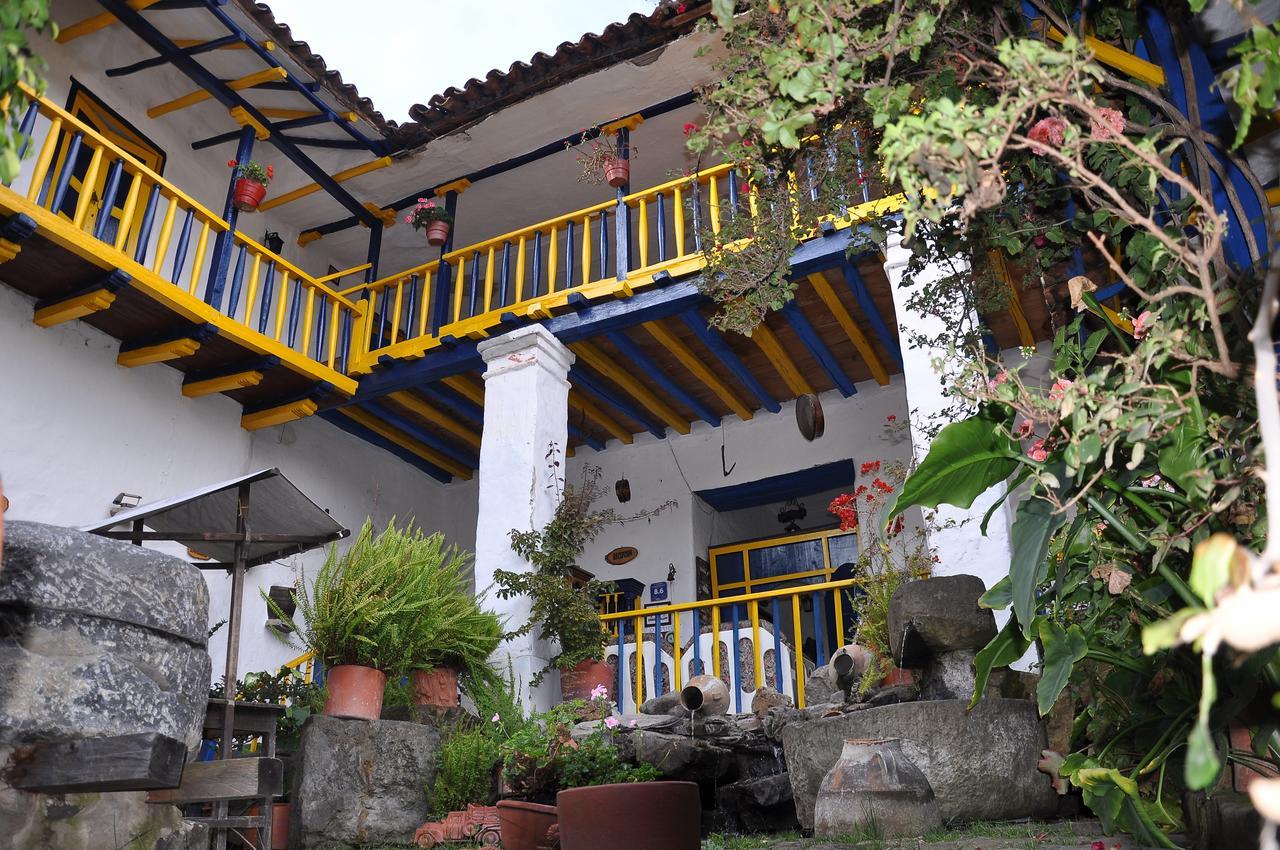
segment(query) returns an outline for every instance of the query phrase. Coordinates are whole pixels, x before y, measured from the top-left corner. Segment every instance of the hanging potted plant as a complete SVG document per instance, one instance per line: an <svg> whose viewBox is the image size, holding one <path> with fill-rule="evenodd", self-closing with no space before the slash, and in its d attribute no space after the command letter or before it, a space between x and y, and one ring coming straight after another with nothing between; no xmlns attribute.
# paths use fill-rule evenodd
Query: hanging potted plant
<svg viewBox="0 0 1280 850"><path fill-rule="evenodd" d="M637 156L637 150L633 144L619 148L616 136L605 135L594 129L583 128L577 142L569 141L565 143L566 148L574 150L580 168L579 181L592 185L606 184L614 188L625 187L630 181L631 160Z"/></svg>
<svg viewBox="0 0 1280 850"><path fill-rule="evenodd" d="M445 208L438 206L435 201L420 197L405 221L418 230L425 230L428 244L434 247L438 247L444 245L448 238L453 221L453 217Z"/></svg>
<svg viewBox="0 0 1280 850"><path fill-rule="evenodd" d="M362 719L380 718L387 675L406 676L432 656L431 642L437 626L429 607L441 599L431 588L441 586L443 540L439 534L426 537L411 527L401 531L391 524L376 537L368 519L351 547L340 557L332 546L309 591L299 566L294 595L299 623L263 592L271 612L281 623L277 635L288 641L294 633L327 669L325 683L328 693L322 712L326 715Z"/></svg>
<svg viewBox="0 0 1280 850"><path fill-rule="evenodd" d="M238 163L234 158L227 161L236 179L234 189L233 206L243 212L255 212L265 196L267 186L274 177L273 167L253 161Z"/></svg>
<svg viewBox="0 0 1280 850"><path fill-rule="evenodd" d="M494 571L498 598L527 597L531 600L530 620L514 634L526 634L537 626L541 639L557 643L561 650L549 660L549 666L537 674L532 682L536 686L551 669L559 670L563 699L589 699L594 690L601 687L612 694L615 674L602 660L609 633L599 618L599 596L611 588L611 583L582 578L574 563L587 546L607 525L629 519L655 516L676 503L672 500L632 517L622 518L612 510L591 510L591 505L603 492L599 468L587 467L580 487L566 486L552 520L541 530L511 530L512 549L532 565L533 571ZM553 446L547 454L554 473L559 467L559 449Z"/></svg>

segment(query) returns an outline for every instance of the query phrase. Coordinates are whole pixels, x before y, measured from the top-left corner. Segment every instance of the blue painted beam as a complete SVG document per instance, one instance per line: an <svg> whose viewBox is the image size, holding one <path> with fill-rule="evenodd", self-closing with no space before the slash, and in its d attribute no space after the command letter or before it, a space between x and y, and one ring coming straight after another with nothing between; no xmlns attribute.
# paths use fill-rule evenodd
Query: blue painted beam
<svg viewBox="0 0 1280 850"><path fill-rule="evenodd" d="M328 115L318 114L317 115L276 122L272 124L272 129L282 132L288 130L329 123L330 119ZM191 146L193 150L200 150L228 142L237 140L240 135L240 130L223 133L192 142Z"/></svg>
<svg viewBox="0 0 1280 850"><path fill-rule="evenodd" d="M362 407L383 421L401 431L410 437L449 458L471 469L478 469L478 457L431 432L426 430L382 404L375 402L363 404Z"/></svg>
<svg viewBox="0 0 1280 850"><path fill-rule="evenodd" d="M216 100L228 109L239 106L265 127L270 127L270 121L240 94L230 89L192 57L186 55L165 35L123 0L98 0L99 4L138 36L160 55L167 57L174 67L212 95ZM269 140L281 153L355 216L359 221L371 226L381 222L327 173L287 139L274 131ZM229 23L230 19L217 7L217 0L204 0L206 6L217 16ZM274 68L279 63L266 51L261 52ZM245 40L251 49L260 46L246 36Z"/></svg>
<svg viewBox="0 0 1280 850"><path fill-rule="evenodd" d="M355 140L291 136L280 135L272 137L283 139L294 145L301 147L314 147L327 149L348 150L367 150L367 146Z"/></svg>
<svg viewBox="0 0 1280 850"><path fill-rule="evenodd" d="M452 475L395 444L337 411L325 411L316 415L346 432L386 451L413 467L442 483L451 483Z"/></svg>
<svg viewBox="0 0 1280 850"><path fill-rule="evenodd" d="M659 439L665 438L665 428L628 401L609 389L601 382L581 368L576 366L570 368L570 379L571 383L618 410L632 420L639 423L648 431Z"/></svg>
<svg viewBox="0 0 1280 850"><path fill-rule="evenodd" d="M694 411L697 416L715 427L720 426L721 418L714 412L665 374L659 365L650 358L628 337L622 331L611 331L606 333L607 338L644 374L671 396L690 410Z"/></svg>
<svg viewBox="0 0 1280 850"><path fill-rule="evenodd" d="M799 308L798 304L793 300L781 311L783 316L844 397L848 397L857 392L855 384L840 366L836 358L825 344Z"/></svg>
<svg viewBox="0 0 1280 850"><path fill-rule="evenodd" d="M128 75L151 68L169 64L169 60L163 56L159 56L140 61L127 66L106 69L105 75L109 77L116 77ZM240 37L233 35L229 35L186 48L181 49L184 54L191 56L217 49L240 42Z"/></svg>
<svg viewBox="0 0 1280 850"><path fill-rule="evenodd" d="M779 403L773 398L732 350L721 336L710 328L703 317L694 308L680 314L681 318L694 334L735 378L755 396L762 407L774 413L779 412L781 408Z"/></svg>
<svg viewBox="0 0 1280 850"><path fill-rule="evenodd" d="M842 274L881 343L901 368L903 364L903 358L897 340L885 322L873 300L865 283L857 269L847 258L842 258L840 265Z"/></svg>

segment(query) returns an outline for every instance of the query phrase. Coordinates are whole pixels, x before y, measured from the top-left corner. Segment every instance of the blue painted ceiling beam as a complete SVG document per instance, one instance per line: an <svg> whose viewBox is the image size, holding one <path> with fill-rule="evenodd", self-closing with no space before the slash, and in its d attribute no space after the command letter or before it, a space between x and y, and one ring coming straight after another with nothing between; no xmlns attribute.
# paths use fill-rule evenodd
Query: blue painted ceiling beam
<svg viewBox="0 0 1280 850"><path fill-rule="evenodd" d="M819 363L843 396L848 397L857 392L855 384L840 366L837 360L799 308L798 304L793 300L782 310L782 314L810 352Z"/></svg>
<svg viewBox="0 0 1280 850"><path fill-rule="evenodd" d="M98 0L99 4L113 15L158 53L168 58L173 65L227 108L239 106L266 128L271 124L258 110L235 91L231 90L192 57L184 54L170 39L122 0ZM292 143L273 130L270 140L281 153L361 221L372 226L381 222L375 216ZM225 17L221 10L214 8L214 0L204 0L215 14ZM251 47L257 47L256 42L246 38ZM274 59L269 59L273 67L278 65Z"/></svg>
<svg viewBox="0 0 1280 850"><path fill-rule="evenodd" d="M610 390L601 382L581 368L576 366L570 368L570 379L571 383L618 410L629 418L639 423L652 434L660 439L666 438L665 428L641 411L637 407Z"/></svg>
<svg viewBox="0 0 1280 850"><path fill-rule="evenodd" d="M667 393L689 409L694 411L697 416L713 426L718 427L722 419L695 397L687 392L674 381L628 337L621 331L609 331L606 336L645 376L651 379Z"/></svg>
<svg viewBox="0 0 1280 850"><path fill-rule="evenodd" d="M397 429L413 439L451 459L471 469L478 469L478 458L432 432L428 431L382 404L376 403L366 403L363 408L379 419Z"/></svg>
<svg viewBox="0 0 1280 850"><path fill-rule="evenodd" d="M722 337L708 326L704 318L694 308L681 313L681 318L689 328L731 374L756 397L760 405L771 412L776 413L780 411L781 407L731 349Z"/></svg>
<svg viewBox="0 0 1280 850"><path fill-rule="evenodd" d="M866 316L878 338L901 369L903 365L903 359L898 343L875 304L863 279L855 266L846 258L842 258L840 265L842 275L853 293L862 311Z"/></svg>
<svg viewBox="0 0 1280 850"><path fill-rule="evenodd" d="M125 76L151 68L169 64L170 60L162 55L144 60L126 66L107 69L104 74L109 77ZM240 37L233 35L229 35L186 48L182 49L183 53L190 56L222 48L228 45L240 42Z"/></svg>
<svg viewBox="0 0 1280 850"><path fill-rule="evenodd" d="M313 147L343 150L367 150L367 146L360 142L347 139L335 139L312 137L284 136L279 137L286 139L292 144L302 147Z"/></svg>
<svg viewBox="0 0 1280 850"><path fill-rule="evenodd" d="M452 475L419 457L336 411L325 411L316 415L342 430L354 436L386 451L434 479L446 484L452 480Z"/></svg>
<svg viewBox="0 0 1280 850"><path fill-rule="evenodd" d="M329 123L329 117L322 114L277 122L272 125L273 130L282 131ZM237 141L240 136L240 131L236 130L192 142L191 146L193 150L199 150L225 143L231 141Z"/></svg>

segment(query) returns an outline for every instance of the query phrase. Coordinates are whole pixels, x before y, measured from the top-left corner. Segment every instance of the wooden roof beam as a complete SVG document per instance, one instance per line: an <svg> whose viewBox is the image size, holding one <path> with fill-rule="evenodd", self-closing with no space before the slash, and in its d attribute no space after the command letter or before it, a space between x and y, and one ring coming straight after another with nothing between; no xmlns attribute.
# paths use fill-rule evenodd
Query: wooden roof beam
<svg viewBox="0 0 1280 850"><path fill-rule="evenodd" d="M570 409L581 412L585 417L601 427L613 437L628 445L634 443L634 436L581 392L575 388L571 388L568 397L568 404Z"/></svg>
<svg viewBox="0 0 1280 850"><path fill-rule="evenodd" d="M745 421L753 418L753 412L741 401L733 390L723 381L686 345L660 322L655 321L642 325L643 329L661 345L741 419Z"/></svg>
<svg viewBox="0 0 1280 850"><path fill-rule="evenodd" d="M830 283L821 272L814 272L807 277L815 292L826 306L868 367L874 379L882 386L889 384L889 375L882 362L867 338L838 297Z"/></svg>
<svg viewBox="0 0 1280 850"><path fill-rule="evenodd" d="M570 347L586 364L622 389L668 426L683 434L690 434L691 427L689 422L627 371L620 367L592 343L583 341Z"/></svg>
<svg viewBox="0 0 1280 850"><path fill-rule="evenodd" d="M467 480L471 479L471 470L456 462L407 435L398 429L386 423L364 410L353 406L339 407L338 412L394 444L436 467L457 477Z"/></svg>
<svg viewBox="0 0 1280 850"><path fill-rule="evenodd" d="M795 396L814 394L814 390L777 338L765 324L761 323L752 332L751 337L767 358Z"/></svg>
<svg viewBox="0 0 1280 850"><path fill-rule="evenodd" d="M206 89L199 89L146 110L149 118L156 118L214 98L212 94ZM287 71L283 68L274 67L262 70L226 83L228 89L236 91L255 87L268 82L284 80L287 76Z"/></svg>
<svg viewBox="0 0 1280 850"><path fill-rule="evenodd" d="M118 18L110 12L104 12L79 21L60 29L56 39L57 43L64 44L76 39L99 31L118 22ZM128 0L128 6L135 11L141 11L161 1L159 0Z"/></svg>
<svg viewBox="0 0 1280 850"><path fill-rule="evenodd" d="M440 427L479 450L481 443L481 438L472 428L432 406L420 398L406 391L389 394L390 399L422 419Z"/></svg>

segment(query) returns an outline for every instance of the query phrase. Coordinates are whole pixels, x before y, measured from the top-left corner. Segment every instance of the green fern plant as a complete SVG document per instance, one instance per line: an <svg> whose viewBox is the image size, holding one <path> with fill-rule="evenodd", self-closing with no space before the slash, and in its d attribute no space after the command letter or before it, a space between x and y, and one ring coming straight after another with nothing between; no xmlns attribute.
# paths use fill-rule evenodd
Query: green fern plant
<svg viewBox="0 0 1280 850"><path fill-rule="evenodd" d="M327 666L354 664L377 668L394 676L448 664L474 677L492 677L487 660L502 638L502 626L496 615L483 610L465 581L466 558L454 547L445 545L443 534L425 535L411 524L400 530L392 520L380 534L374 535L371 519L366 521L350 548L340 555L333 546L309 589L299 568L293 591L297 621L263 593L272 614L284 624L278 635L290 643L290 631Z"/></svg>

